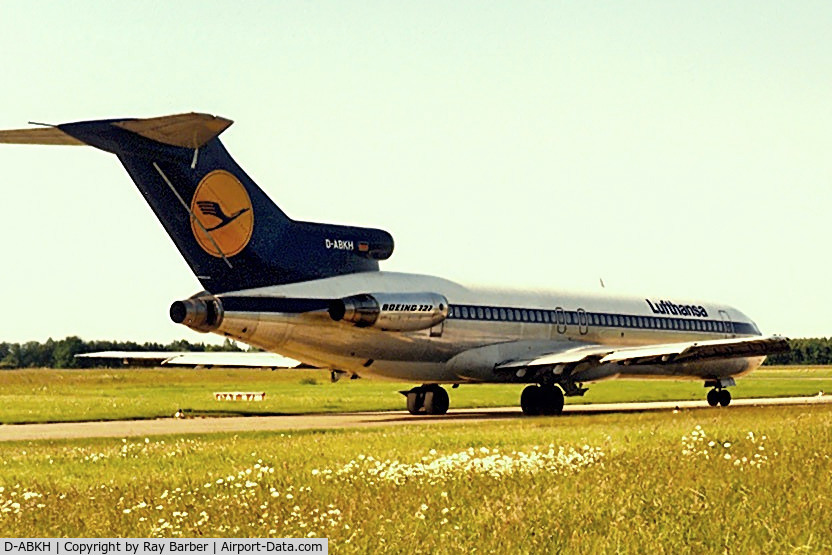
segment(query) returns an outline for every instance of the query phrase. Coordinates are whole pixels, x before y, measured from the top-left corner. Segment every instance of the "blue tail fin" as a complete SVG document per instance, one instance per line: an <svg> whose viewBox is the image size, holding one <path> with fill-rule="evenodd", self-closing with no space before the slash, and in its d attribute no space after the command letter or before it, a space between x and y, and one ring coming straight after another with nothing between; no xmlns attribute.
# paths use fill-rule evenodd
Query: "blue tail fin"
<svg viewBox="0 0 832 555"><path fill-rule="evenodd" d="M215 293L288 283L358 272L378 270L378 262L392 255L393 240L389 233L375 229L293 221L275 204L233 160L217 137L232 122L201 113L147 119L91 121L59 125L51 134L63 133L81 142L116 154L156 215L206 290Z"/></svg>

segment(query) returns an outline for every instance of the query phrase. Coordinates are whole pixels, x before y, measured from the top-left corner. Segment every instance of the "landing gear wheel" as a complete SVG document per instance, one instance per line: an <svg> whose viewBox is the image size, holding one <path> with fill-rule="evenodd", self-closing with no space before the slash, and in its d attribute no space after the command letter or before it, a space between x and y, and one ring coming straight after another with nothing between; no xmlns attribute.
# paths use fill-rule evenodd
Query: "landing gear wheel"
<svg viewBox="0 0 832 555"><path fill-rule="evenodd" d="M449 407L449 397L447 392L440 386L433 386L435 387L428 388L424 395L424 405L425 413L431 415L445 415Z"/></svg>
<svg viewBox="0 0 832 555"><path fill-rule="evenodd" d="M542 414L543 396L541 388L536 385L528 385L523 391L521 395L521 408L524 414L528 416L536 416Z"/></svg>
<svg viewBox="0 0 832 555"><path fill-rule="evenodd" d="M413 415L425 414L430 415L443 415L448 411L449 405L449 397L447 392L440 386L435 384L416 387L406 392L407 406L408 412Z"/></svg>
<svg viewBox="0 0 832 555"><path fill-rule="evenodd" d="M412 415L418 415L424 403L424 393L418 390L418 388L413 388L415 389L409 391L406 395L407 403L407 408L408 412Z"/></svg>
<svg viewBox="0 0 832 555"><path fill-rule="evenodd" d="M562 413L564 402L564 396L562 391L556 386L541 386L541 396L542 404L540 413L544 415L558 415Z"/></svg>
<svg viewBox="0 0 832 555"><path fill-rule="evenodd" d="M719 403L719 390L713 389L708 392L707 396L707 400L708 404L712 407L716 407Z"/></svg>
<svg viewBox="0 0 832 555"><path fill-rule="evenodd" d="M718 394L718 399L719 403L722 407L726 407L730 404L731 400L731 396L730 392L726 389L721 389Z"/></svg>

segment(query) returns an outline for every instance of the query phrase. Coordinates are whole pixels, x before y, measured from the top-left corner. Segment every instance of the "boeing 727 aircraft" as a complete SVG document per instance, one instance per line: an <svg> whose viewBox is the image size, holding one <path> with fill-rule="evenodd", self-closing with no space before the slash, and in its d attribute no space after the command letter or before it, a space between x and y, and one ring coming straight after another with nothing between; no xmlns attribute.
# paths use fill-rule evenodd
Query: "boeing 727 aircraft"
<svg viewBox="0 0 832 555"><path fill-rule="evenodd" d="M333 375L372 376L421 384L404 392L411 414L444 414L450 402L444 384L503 383L527 384L519 400L524 414L560 414L565 396L584 395L587 383L614 378L670 378L702 380L708 391L709 404L727 406L732 398L726 388L761 364L767 355L789 349L785 337L763 336L749 317L731 306L675 298L591 296L556 291L530 292L473 288L436 277L379 271L379 263L392 255L394 244L390 233L377 229L295 221L288 217L233 160L217 137L233 122L220 117L193 113L154 118L90 121L0 132L0 142L21 144L88 145L116 154L205 290L190 298L174 302L169 309L172 320L200 332L210 332L333 371Z"/></svg>

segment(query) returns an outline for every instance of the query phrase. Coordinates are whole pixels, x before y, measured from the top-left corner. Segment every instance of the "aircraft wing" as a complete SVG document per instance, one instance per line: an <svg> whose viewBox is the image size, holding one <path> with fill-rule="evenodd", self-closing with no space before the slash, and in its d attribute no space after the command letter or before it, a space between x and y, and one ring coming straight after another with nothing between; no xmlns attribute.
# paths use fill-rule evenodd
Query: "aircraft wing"
<svg viewBox="0 0 832 555"><path fill-rule="evenodd" d="M536 356L528 356L521 359L506 361L497 365L495 370L503 370L586 362L594 362L598 364L613 363L624 365L650 364L657 365L700 360L769 355L789 351L788 338L774 335L762 337L752 337L650 345L635 347L615 347L590 344L566 350L562 349L551 352L541 352Z"/></svg>
<svg viewBox="0 0 832 555"><path fill-rule="evenodd" d="M155 351L136 352L128 351L105 351L96 353L78 354L77 358L117 359L127 362L146 362L172 366L188 366L192 367L203 366L236 367L249 368L294 368L300 365L299 361L272 353L250 352L177 352Z"/></svg>

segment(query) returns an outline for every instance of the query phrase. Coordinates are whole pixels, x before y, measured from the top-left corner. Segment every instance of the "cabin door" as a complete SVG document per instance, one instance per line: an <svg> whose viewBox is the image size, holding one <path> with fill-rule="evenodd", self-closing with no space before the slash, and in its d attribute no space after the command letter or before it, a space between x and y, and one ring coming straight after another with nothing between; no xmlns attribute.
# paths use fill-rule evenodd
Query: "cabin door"
<svg viewBox="0 0 832 555"><path fill-rule="evenodd" d="M735 337L733 323L730 317L726 311L720 310L719 312L722 319L723 332L725 333L725 337L728 338Z"/></svg>

